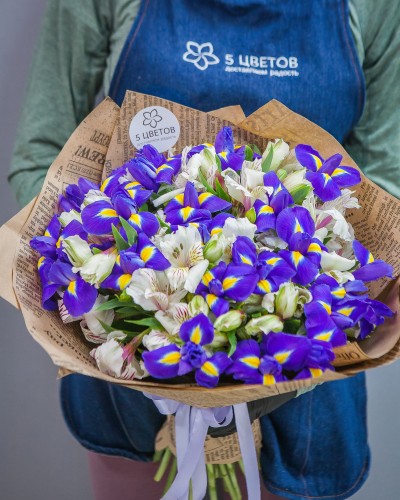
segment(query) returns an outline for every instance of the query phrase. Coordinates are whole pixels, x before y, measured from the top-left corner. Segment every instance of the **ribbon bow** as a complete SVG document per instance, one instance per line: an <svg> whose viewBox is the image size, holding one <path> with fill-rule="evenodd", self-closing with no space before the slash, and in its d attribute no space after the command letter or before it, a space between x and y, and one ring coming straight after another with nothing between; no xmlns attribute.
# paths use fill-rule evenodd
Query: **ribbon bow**
<svg viewBox="0 0 400 500"><path fill-rule="evenodd" d="M189 485L192 480L192 491L194 500L201 500L206 496L207 482L207 476L205 463L204 444L209 427L220 427L228 425L232 420L235 413L237 432L245 470L248 500L260 500L260 483L257 459L250 419L246 403L220 408L199 408L145 393L147 397L153 400L160 413L167 415L175 414L175 422L177 461L178 472L176 478L168 491L161 500L187 500L189 493Z"/></svg>

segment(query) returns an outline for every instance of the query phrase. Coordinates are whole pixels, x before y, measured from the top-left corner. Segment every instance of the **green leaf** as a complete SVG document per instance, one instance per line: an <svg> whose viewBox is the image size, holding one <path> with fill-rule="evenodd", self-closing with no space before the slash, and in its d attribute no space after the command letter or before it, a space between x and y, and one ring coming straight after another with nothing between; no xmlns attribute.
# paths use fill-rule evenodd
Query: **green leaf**
<svg viewBox="0 0 400 500"><path fill-rule="evenodd" d="M167 229L166 233L168 234L171 233L170 225L166 223L157 215L156 216L159 222L161 227Z"/></svg>
<svg viewBox="0 0 400 500"><path fill-rule="evenodd" d="M292 318L290 319L285 320L284 325L283 331L287 333L296 334L301 324L301 320L299 319Z"/></svg>
<svg viewBox="0 0 400 500"><path fill-rule="evenodd" d="M121 235L115 225L112 225L112 231L116 244L117 248L119 252L128 249L130 245L128 243Z"/></svg>
<svg viewBox="0 0 400 500"><path fill-rule="evenodd" d="M218 179L216 177L215 184L215 188L217 196L229 202L231 201L229 194L226 192L224 190Z"/></svg>
<svg viewBox="0 0 400 500"><path fill-rule="evenodd" d="M254 157L253 151L250 146L246 145L245 148L245 160L248 161L253 161L253 155Z"/></svg>
<svg viewBox="0 0 400 500"><path fill-rule="evenodd" d="M130 225L128 221L121 217L119 217L120 221L122 225L125 230L128 240L129 245L132 246L136 241L137 237L137 233L135 229Z"/></svg>
<svg viewBox="0 0 400 500"><path fill-rule="evenodd" d="M262 156L262 154L260 150L256 144L249 144L249 148L250 147L253 149L254 153L258 154L258 155Z"/></svg>
<svg viewBox="0 0 400 500"><path fill-rule="evenodd" d="M216 153L215 158L215 160L217 165L218 171L221 172L222 170L221 162L220 158Z"/></svg>
<svg viewBox="0 0 400 500"><path fill-rule="evenodd" d="M232 331L227 333L228 340L230 345L230 350L229 348L228 356L232 356L235 351L236 351L237 341L236 332L234 331Z"/></svg>
<svg viewBox="0 0 400 500"><path fill-rule="evenodd" d="M119 307L125 307L127 306L127 302L120 301L118 298L114 298L97 306L95 310L98 311L104 311L118 308Z"/></svg>
<svg viewBox="0 0 400 500"><path fill-rule="evenodd" d="M94 255L102 253L102 252L99 248L95 247L92 247L91 250Z"/></svg>
<svg viewBox="0 0 400 500"><path fill-rule="evenodd" d="M105 323L99 319L98 320L98 321L101 325L105 331L107 333L111 333L116 330L115 328Z"/></svg>
<svg viewBox="0 0 400 500"><path fill-rule="evenodd" d="M150 328L159 329L163 330L163 328L159 321L155 318L153 317L149 317L151 318L144 318L140 320L125 320L126 324L127 323L133 324L141 326L146 326Z"/></svg>
<svg viewBox="0 0 400 500"><path fill-rule="evenodd" d="M138 309L134 307L125 306L125 307L118 308L116 309L116 313L121 314L130 314L133 316L135 316L142 315L141 311Z"/></svg>
<svg viewBox="0 0 400 500"><path fill-rule="evenodd" d="M140 207L139 210L140 212L145 211L147 212L148 210L148 204L146 203Z"/></svg>
<svg viewBox="0 0 400 500"><path fill-rule="evenodd" d="M298 186L292 190L291 195L293 199L295 204L302 204L305 199L312 189L312 187L308 185L304 185Z"/></svg>
<svg viewBox="0 0 400 500"><path fill-rule="evenodd" d="M273 147L271 146L268 154L264 160L262 162L262 171L264 172L268 172L270 169L272 163L273 155Z"/></svg>
<svg viewBox="0 0 400 500"><path fill-rule="evenodd" d="M216 195L216 192L212 187L207 181L205 177L199 169L198 176L198 177L200 181L206 189L207 191L208 192L213 194Z"/></svg>

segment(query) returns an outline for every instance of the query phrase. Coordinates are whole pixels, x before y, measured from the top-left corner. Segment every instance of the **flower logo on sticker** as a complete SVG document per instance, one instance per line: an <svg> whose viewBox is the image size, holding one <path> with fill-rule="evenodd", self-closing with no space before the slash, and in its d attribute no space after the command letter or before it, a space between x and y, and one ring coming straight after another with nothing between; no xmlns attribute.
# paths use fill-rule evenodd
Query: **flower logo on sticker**
<svg viewBox="0 0 400 500"><path fill-rule="evenodd" d="M152 109L151 111L145 112L143 114L143 119L144 117L143 124L145 126L149 126L153 128L156 128L158 123L162 121L162 117L159 115L157 109Z"/></svg>
<svg viewBox="0 0 400 500"><path fill-rule="evenodd" d="M183 56L183 60L194 64L196 68L203 71L210 65L218 64L220 60L213 52L214 50L213 45L209 42L199 44L193 41L188 41L186 44L186 51Z"/></svg>

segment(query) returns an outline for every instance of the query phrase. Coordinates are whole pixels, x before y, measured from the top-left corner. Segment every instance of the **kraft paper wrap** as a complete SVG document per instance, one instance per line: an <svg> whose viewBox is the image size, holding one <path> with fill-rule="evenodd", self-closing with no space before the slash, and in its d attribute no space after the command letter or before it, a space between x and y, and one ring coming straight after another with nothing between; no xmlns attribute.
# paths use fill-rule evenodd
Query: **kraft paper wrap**
<svg viewBox="0 0 400 500"><path fill-rule="evenodd" d="M206 464L231 464L237 462L241 459L241 454L239 441L237 431L229 436L216 438L207 435L204 446L205 454L205 460ZM167 419L157 435L155 443L155 447L156 451L161 451L168 447L176 457L175 430L175 420L173 416L168 416ZM260 423L257 418L252 425L253 437L258 456L262 445L262 439Z"/></svg>
<svg viewBox="0 0 400 500"><path fill-rule="evenodd" d="M58 197L68 184L76 182L82 176L99 183L103 176L129 159L135 152L128 135L128 127L133 116L143 108L155 105L163 106L171 110L180 122L181 134L176 147L177 152L187 145L212 141L223 125L233 127L236 143L255 143L262 151L266 146L269 138L283 138L292 148L299 143L309 143L325 157L340 152L344 157L344 164L357 167L341 145L323 129L274 100L268 103L246 119L240 106L205 113L159 98L128 91L120 109L110 98L106 98L76 129L50 168L39 196L14 217L0 228L1 276L0 295L22 311L28 330L60 368L59 377L76 372L198 407L217 407L246 402L307 387L315 383L342 379L368 369L393 362L400 356L400 322L398 314L378 328L373 338L337 349L336 371L327 371L317 379L282 382L272 386L228 384L209 390L192 384L162 383L153 380L135 381L122 381L100 373L89 353L93 346L86 341L77 323L64 325L56 312L45 312L41 306L41 292L37 270L37 255L29 246L30 238L43 233L56 208ZM355 189L362 209L352 211L348 217L354 226L357 238L371 250L376 258L381 258L393 265L396 277L400 275L400 202L364 177L362 183ZM380 295L393 310L399 312L399 280L388 285L388 280L383 279L371 286L372 297Z"/></svg>

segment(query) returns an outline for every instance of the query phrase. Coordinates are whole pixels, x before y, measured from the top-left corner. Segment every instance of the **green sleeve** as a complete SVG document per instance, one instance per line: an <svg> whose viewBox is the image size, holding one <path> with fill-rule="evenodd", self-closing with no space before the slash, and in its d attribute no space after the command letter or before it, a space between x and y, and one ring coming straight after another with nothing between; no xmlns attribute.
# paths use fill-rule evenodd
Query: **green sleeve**
<svg viewBox="0 0 400 500"><path fill-rule="evenodd" d="M108 54L108 42L112 26L112 0L49 0L36 50L20 119L9 178L12 187L21 205L25 205L39 192L48 168L80 121L89 113L94 104L96 95L100 88Z"/></svg>
<svg viewBox="0 0 400 500"><path fill-rule="evenodd" d="M363 171L370 179L395 196L400 198L400 10L396 2L389 0L383 0L376 2L369 0L352 0L350 3L352 30L357 33L357 27L361 36L355 36L358 52L363 51L363 57L360 57L366 81L366 103L362 117L346 142L345 147Z"/></svg>

